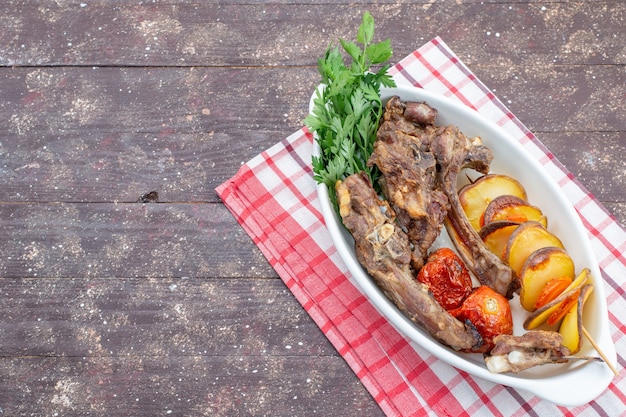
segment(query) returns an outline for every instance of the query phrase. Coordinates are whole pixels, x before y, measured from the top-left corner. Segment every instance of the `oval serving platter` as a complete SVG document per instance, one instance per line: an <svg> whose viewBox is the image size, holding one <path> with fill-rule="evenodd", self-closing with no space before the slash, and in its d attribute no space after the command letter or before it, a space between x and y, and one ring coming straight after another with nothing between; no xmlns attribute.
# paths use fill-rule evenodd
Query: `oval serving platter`
<svg viewBox="0 0 626 417"><path fill-rule="evenodd" d="M480 136L494 154L491 172L509 175L519 180L526 189L529 202L540 208L548 218L548 228L561 239L575 263L577 274L585 267L590 269L594 282L594 290L585 305L584 325L609 360L615 364L616 354L610 335L605 295L598 264L594 257L588 234L572 205L560 188L541 165L516 141L509 136L503 129L486 119L476 111L446 97L413 87L382 88L381 97L384 103L395 94L405 101L423 101L438 110L437 125L455 124L468 137ZM575 406L587 403L596 397L606 389L613 377L613 373L605 363L593 361L571 361L565 364L552 364L535 367L518 373L494 374L487 370L482 355L457 352L438 342L399 311L391 301L384 295L356 258L351 235L343 226L328 197L328 189L324 184L318 184L317 189L325 222L337 251L349 270L352 280L377 309L399 331L409 339L440 359L457 368L489 381L527 391L558 405ZM522 323L528 314L520 305L516 295L511 301L514 323L514 334L524 334ZM433 247L454 247L444 227ZM585 339L578 355L598 356L592 345ZM319 155L320 149L314 140L313 155ZM311 112L314 94L309 107Z"/></svg>

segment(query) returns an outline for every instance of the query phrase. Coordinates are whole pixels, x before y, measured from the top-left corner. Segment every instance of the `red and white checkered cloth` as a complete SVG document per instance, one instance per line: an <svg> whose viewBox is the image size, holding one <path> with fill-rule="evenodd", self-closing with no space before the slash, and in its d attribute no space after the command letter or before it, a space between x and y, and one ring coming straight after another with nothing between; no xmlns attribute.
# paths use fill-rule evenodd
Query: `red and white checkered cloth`
<svg viewBox="0 0 626 417"><path fill-rule="evenodd" d="M392 416L450 415L456 416L491 415L510 416L532 414L541 416L582 415L616 416L626 411L626 386L623 372L615 378L607 390L591 403L574 409L557 406L527 393L479 379L446 364L409 341L389 324L351 282L346 268L337 253L324 225L311 168L312 136L303 128L254 158L242 167L236 175L215 190L263 253L294 295L347 362L386 414ZM626 277L626 232L548 150L476 77L445 44L440 38L435 38L395 65L390 71L398 85L413 85L457 99L503 127L512 137L517 138L559 184L581 216L587 229L601 267L607 298L612 337L618 353L618 371L624 366L626 347L626 326L622 320L626 315L626 299L624 292Z"/></svg>

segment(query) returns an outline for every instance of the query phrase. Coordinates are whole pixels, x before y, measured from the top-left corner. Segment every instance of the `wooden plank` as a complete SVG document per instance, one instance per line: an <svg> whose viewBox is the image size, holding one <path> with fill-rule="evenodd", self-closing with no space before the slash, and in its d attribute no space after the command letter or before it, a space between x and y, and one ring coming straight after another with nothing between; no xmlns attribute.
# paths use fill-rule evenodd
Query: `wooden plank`
<svg viewBox="0 0 626 417"><path fill-rule="evenodd" d="M470 67L477 75L512 111L530 130L537 133L546 132L588 132L592 131L607 132L623 132L626 125L626 104L622 97L624 88L617 86L626 84L626 73L623 65L595 66L559 65L542 67L540 65L527 67L519 66L482 66Z"/></svg>
<svg viewBox="0 0 626 417"><path fill-rule="evenodd" d="M1 293L4 301L0 307L0 333L2 337L0 357L121 357L212 356L216 357L243 356L255 357L286 356L297 357L340 356L280 279L230 278L217 279L188 277L158 278L38 278L0 279Z"/></svg>
<svg viewBox="0 0 626 417"><path fill-rule="evenodd" d="M0 195L0 201L135 201L140 194L156 189L164 201L217 201L213 188L236 173L240 165L301 127L313 83L305 78L307 74L292 69L288 81L278 69L226 69L186 68L178 69L104 68L93 70L78 68L31 68L0 71L0 85L5 101L0 108L0 150L6 158L0 169L4 182Z"/></svg>
<svg viewBox="0 0 626 417"><path fill-rule="evenodd" d="M50 68L38 68L0 69L0 88L3 92L3 105L0 111L7 118L0 121L0 128L9 130L2 135L21 136L36 131L50 135L80 132L85 136L98 133L146 133L162 136L184 133L212 133L237 130L251 132L269 130L273 133L290 121L292 130L299 126L318 78L314 68L302 69L255 68L92 68L88 69L72 67ZM240 139L249 140L254 144L255 136ZM39 142L38 137L33 137L33 146Z"/></svg>
<svg viewBox="0 0 626 417"><path fill-rule="evenodd" d="M140 1L136 3L125 0L100 0L89 2L85 2L81 0L55 0L53 7L45 0L29 0L28 3L34 5L42 5L58 9L65 9L84 8L90 6L105 6L114 7L125 6L129 4L150 6L159 5L186 5L190 4L190 0L154 0ZM203 4L220 7L232 5L275 5L290 6L311 4L311 1L295 0L236 0L232 1L222 0L206 0ZM458 0L456 4L466 4L515 3L519 3L519 0ZM371 5L371 0L334 0L331 4L340 5ZM413 2L414 5L421 6L433 4L427 0L419 0ZM8 4L16 6L21 6L24 0L6 0ZM397 4L397 0L379 0L375 4ZM606 0L587 0L590 2L606 3ZM537 3L539 0L530 0L525 3Z"/></svg>
<svg viewBox="0 0 626 417"><path fill-rule="evenodd" d="M327 415L329 410L340 410L347 416L382 415L376 404L323 334L280 280L239 279L165 278L33 278L27 279L0 279L3 301L0 307L0 332L3 336L0 354L4 359L0 364L0 407L6 415L42 414L49 415L166 415L219 415Z"/></svg>
<svg viewBox="0 0 626 417"><path fill-rule="evenodd" d="M25 202L75 202L79 203L102 202L134 203L143 195L152 191L158 191L160 202L220 202L214 188L234 175L242 164L288 135L288 131L256 131L245 135L248 140L257 139L256 145L243 141L242 132L234 130L227 132L191 133L166 133L159 135L144 133L102 133L82 134L78 132L62 134L41 134L39 143L31 139L39 134L33 131L25 138L18 138L2 141L5 153L10 154L0 169L4 182L0 192L0 201Z"/></svg>
<svg viewBox="0 0 626 417"><path fill-rule="evenodd" d="M151 68L101 68L93 70L78 68L21 68L0 70L0 88L5 100L0 109L0 151L4 156L0 171L4 186L0 189L0 201L130 202L155 189L164 202L218 201L214 188L235 174L240 165L301 127L311 92L319 78L315 69ZM623 183L613 179L623 177L624 161L616 157L623 147L626 112L624 101L618 97L626 81L622 66L558 66L540 81L532 71L514 72L496 79L487 75L494 73L493 68L478 66L474 70L539 138L549 138L547 145L565 165L579 165L581 155L596 155L596 159L616 162L595 170L601 188L592 190L602 201L614 201L622 195ZM586 132L581 135L560 132Z"/></svg>
<svg viewBox="0 0 626 417"><path fill-rule="evenodd" d="M315 68L288 68L239 69L225 68L159 68L144 70L140 68L99 68L89 71L77 68L0 69L0 88L4 93L0 124L3 136L23 136L36 131L50 135L80 132L84 135L100 133L146 133L161 135L246 131L250 134L281 131L292 131L298 128L307 111L310 96L320 77ZM535 68L520 68L496 77L492 66L477 65L470 68L534 131L623 131L626 121L624 100L620 100L620 91L626 80L622 65L591 66L556 66L539 71ZM239 138L239 142L250 140L254 145L256 136ZM34 147L41 139L31 138Z"/></svg>
<svg viewBox="0 0 626 417"><path fill-rule="evenodd" d="M164 357L137 356L92 358L76 357L43 357L4 358L0 364L0 412L6 415L93 416L111 415L118 416L199 416L225 417L252 416L327 416L337 412L346 417L385 416L360 383L353 375L341 357L333 356L247 356L233 355L218 357L192 355L184 356L169 355Z"/></svg>
<svg viewBox="0 0 626 417"><path fill-rule="evenodd" d="M59 204L0 204L0 216L3 232L0 236L0 277L7 277L189 277L277 277L259 250L222 204L117 204L113 203L91 204Z"/></svg>
<svg viewBox="0 0 626 417"><path fill-rule="evenodd" d="M341 38L352 39L362 16L362 8L347 4L250 4L229 4L174 2L139 4L100 2L64 2L60 4L3 2L0 8L0 24L3 28L0 38L0 65L10 66L53 65L103 66L112 65L137 66L273 66L312 65L331 41ZM501 62L509 67L531 63L554 64L624 64L623 48L614 35L622 33L626 5L620 1L596 2L527 3L505 2L473 2L423 2L419 4L368 4L368 8L376 18L379 37L392 39L399 56L404 56L434 36L442 36L462 58L474 62ZM578 27L571 30L572 21Z"/></svg>
<svg viewBox="0 0 626 417"><path fill-rule="evenodd" d="M52 7L47 0L29 0L27 4L49 7L53 9L67 9L84 8L90 6L103 6L114 7L127 6L129 3L134 4L128 0L99 0L90 2L86 2L82 0L56 0ZM290 6L311 4L311 1L297 0L274 0L270 1L264 0L208 0L202 3L217 7L222 7L232 5L273 5ZM140 1L136 5L154 6L157 5L186 5L190 4L190 0L154 0ZM454 3L468 5L468 4L513 3L519 3L519 0L459 0ZM331 4L340 5L371 5L371 0L334 0ZM397 0L378 0L374 5L379 5L397 4ZM23 0L6 0L7 3L17 7L22 6ZM426 6L432 3L427 0L421 0L411 3L417 6ZM606 0L588 0L588 2L606 3ZM530 0L526 3L535 3L540 2L537 0Z"/></svg>
<svg viewBox="0 0 626 417"><path fill-rule="evenodd" d="M626 153L626 132L612 132L561 132L537 133L540 139L561 162L566 163L566 168L573 173L575 177L598 198L606 203L624 202L625 198L624 193L626 189L626 163L623 158Z"/></svg>

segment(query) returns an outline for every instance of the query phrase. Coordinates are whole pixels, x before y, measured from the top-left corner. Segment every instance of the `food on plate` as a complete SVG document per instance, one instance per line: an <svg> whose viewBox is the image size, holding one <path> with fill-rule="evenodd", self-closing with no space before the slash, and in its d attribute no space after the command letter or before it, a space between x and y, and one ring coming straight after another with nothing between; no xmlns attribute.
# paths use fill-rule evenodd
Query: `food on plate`
<svg viewBox="0 0 626 417"><path fill-rule="evenodd" d="M436 339L456 350L467 349L481 345L482 341L480 336L473 327L456 319L434 299L427 286L417 281L410 265L411 253L409 238L397 222L393 208L378 196L365 173L351 175L336 185L337 200L342 221L354 238L356 255L358 260L389 299L412 320L426 330Z"/></svg>
<svg viewBox="0 0 626 417"><path fill-rule="evenodd" d="M497 336L504 335L511 335L513 331L513 325L512 314L509 302L506 298L486 285L482 285L477 288L465 299L460 307L450 312L457 318L462 321L470 321L481 336L483 340L481 347L464 350L469 352L484 353L490 351L494 346L494 340Z"/></svg>
<svg viewBox="0 0 626 417"><path fill-rule="evenodd" d="M511 221L521 223L528 221L537 221L547 228L547 219L539 208L531 205L527 201L512 195L499 195L489 202L482 215L481 227L496 221Z"/></svg>
<svg viewBox="0 0 626 417"><path fill-rule="evenodd" d="M336 182L354 173L365 172L376 187L377 173L366 164L371 154L383 108L380 96L380 86L392 87L396 84L387 72L389 66L388 61L392 55L392 48L389 40L374 43L374 20L370 12L365 12L357 33L356 42L341 40L341 46L351 59L347 65L338 47L329 47L323 57L318 62L318 69L322 79L323 87L316 90L312 112L303 121L310 131L315 134L321 151L319 156L314 156L312 161L314 176L317 182L326 184L329 190L333 189ZM335 194L328 193L333 205L337 209ZM375 73L371 66L380 66Z"/></svg>
<svg viewBox="0 0 626 417"><path fill-rule="evenodd" d="M434 111L426 111L423 104L404 103L397 97L392 97L386 104L384 116L370 161L381 173L380 181L384 200L375 200L376 192L362 176L350 176L336 186L340 215L344 224L354 238L357 257L390 299L403 311L427 329L441 332L442 326L424 326L425 322L441 321L444 317L447 324L458 328L458 323L466 323L465 335L475 335L479 325L489 340L501 331L511 330L510 307L504 296L491 288L496 281L502 293L510 293L513 275L503 262L489 251L475 231L467 223L464 227L473 233L469 240L468 250L483 254L492 260L476 263L486 271L495 263L508 270L502 280L492 274L491 285L474 292L470 285L464 284L461 295L449 304L439 296L444 292L427 279L429 272L440 267L444 253L454 253L450 249L432 252L429 258L428 251L439 234L444 217L454 210L462 211L455 188L457 174L464 166L487 172L492 157L491 152L481 144L479 138L469 139L453 126L434 126L432 117L415 118L414 114L435 115ZM412 271L427 284L422 287L430 290L428 299L439 306L436 317L421 317L407 305L405 298L406 289L397 285L400 279L389 280L389 263L381 269L381 261L388 257L382 249L375 246L382 236L396 236L405 244L393 246L395 256L398 260L409 254L411 263L401 267L403 280L408 271ZM469 346L462 346L455 340L446 344L458 350L483 352L491 348L478 338ZM449 317L442 312L453 307L463 320L451 322ZM384 217L379 214L373 216L372 210L388 215L385 227L377 226ZM447 329L444 336L439 335L434 337L450 339L451 330ZM498 294L497 298L485 296L487 287L490 294ZM455 255L457 265L466 262ZM454 218L465 219L464 215L458 214ZM501 321L495 320L496 315Z"/></svg>
<svg viewBox="0 0 626 417"><path fill-rule="evenodd" d="M489 250L501 259L504 259L504 251L509 238L512 233L519 225L517 222L505 220L498 220L484 225L479 232L479 236L483 241Z"/></svg>
<svg viewBox="0 0 626 417"><path fill-rule="evenodd" d="M469 270L473 272L483 284L489 286L498 292L508 298L512 298L513 294L517 292L519 284L510 267L503 262L502 259L489 250L478 234L474 231L466 220L459 213L459 207L455 206L456 210L450 210L447 217L444 221L444 225L455 247Z"/></svg>
<svg viewBox="0 0 626 417"><path fill-rule="evenodd" d="M563 338L563 345L567 347L572 353L576 353L581 349L583 330L582 317L584 304L593 290L593 286L587 283L582 289L577 301L567 312L559 328L559 332Z"/></svg>
<svg viewBox="0 0 626 417"><path fill-rule="evenodd" d="M593 289L590 283L589 270L585 268L575 280L575 262L565 250L560 239L547 230L547 219L539 208L531 205L523 198L508 194L503 190L501 195L494 191L498 186L484 185L485 190L480 192L492 198L482 212L472 210L479 206L478 191L474 190L473 204L464 208L480 221L479 235L489 249L500 257L512 268L520 283L519 296L521 306L531 313L524 322L524 329L533 331L541 326L558 332L562 335L562 344L573 353L577 353L580 349L582 341L582 316L583 306ZM465 187L465 191L471 193L473 185L482 181L483 177ZM500 357L495 363L499 364L504 358ZM518 190L520 195L526 193Z"/></svg>
<svg viewBox="0 0 626 417"><path fill-rule="evenodd" d="M430 254L426 263L418 272L416 279L426 285L427 285L434 298L447 310L455 309L461 306L465 299L469 296L473 289L472 280L467 269L460 258L449 248L443 247L437 249Z"/></svg>
<svg viewBox="0 0 626 417"><path fill-rule="evenodd" d="M434 125L436 111L416 110L414 108L427 106L422 103L404 103L397 97L392 97L386 104L383 120L378 131L377 138L368 165L377 167L381 175L380 183L383 194L394 209L399 223L403 225L413 246L411 254L413 268L418 270L423 266L431 246L440 233L447 210L448 201L436 179L437 159L431 148L431 143L436 139L437 131Z"/></svg>
<svg viewBox="0 0 626 417"><path fill-rule="evenodd" d="M398 216L398 220L406 230L413 246L412 257L412 266L417 270L422 267L432 244L439 234L445 217L454 219L455 223L467 222L459 203L456 188L456 176L461 169L470 167L480 172L487 172L493 156L490 150L481 144L480 138L468 138L454 126L436 126L422 123L432 123L435 119L417 120L413 117L415 103L404 104L398 97L391 97L385 107L385 113L369 164L376 166L381 173L380 181L382 192ZM508 266L490 252L477 234L467 225L459 225L466 252L460 256L469 269L484 283L504 294L512 294L513 276ZM437 114L423 110L419 113Z"/></svg>
<svg viewBox="0 0 626 417"><path fill-rule="evenodd" d="M534 308L535 310L542 307L560 295L574 280L568 276L559 276L561 277L552 278L544 285L539 294L534 304Z"/></svg>
<svg viewBox="0 0 626 417"><path fill-rule="evenodd" d="M505 250L504 258L506 262L517 275L520 276L524 264L530 255L537 250L546 247L555 247L563 249L563 244L557 236L550 232L542 225L538 222L533 221L529 221L521 224L511 235L507 243Z"/></svg>
<svg viewBox="0 0 626 417"><path fill-rule="evenodd" d="M490 287L510 299L518 287L518 283L509 266L489 250L471 225L463 210L456 188L458 174L462 169L469 168L479 172L487 172L492 158L491 151L483 145L479 137L469 139L453 126L446 126L433 144L433 150L437 156L438 165L437 176L439 182L448 199L450 206L444 224L460 257L481 283ZM485 159L488 154L490 159Z"/></svg>
<svg viewBox="0 0 626 417"><path fill-rule="evenodd" d="M533 330L519 336L505 335L497 336L494 340L495 345L489 354L485 356L485 362L489 371L495 373L511 372L516 373L535 366L551 363L560 363L568 361L564 357L571 354L570 350L564 346L563 339L559 333L553 331Z"/></svg>
<svg viewBox="0 0 626 417"><path fill-rule="evenodd" d="M570 256L562 248L552 247L541 248L532 252L525 261L520 274L521 283L520 298L520 302L524 309L531 312L546 304L560 294L573 280L575 276L575 267L574 262ZM541 301L537 307L537 302L541 296ZM549 283L552 283L550 287L546 288Z"/></svg>
<svg viewBox="0 0 626 417"><path fill-rule="evenodd" d="M487 174L493 156L478 137L468 138L453 125L435 126L436 111L424 103L404 102L393 96L386 104L367 167L378 173L377 187L372 182L372 176L362 171L351 173L343 172L334 183L336 207L344 225L354 237L356 258L388 298L408 317L442 343L458 351L492 354L499 336L514 334L509 299L523 289L526 302L539 312L529 324L535 327L545 323L566 322L563 332L572 347L576 341L577 329L570 314L577 307L581 288L563 289L564 284L551 275L572 279L573 263L564 250L561 241L546 229L547 221L540 209L527 203L525 190L516 179L498 174ZM460 194L456 189L458 173L465 167L484 174ZM431 249L441 230L445 226L459 255L449 248ZM513 372L534 363L549 363L543 359L538 361L526 350L524 363L508 363ZM477 208L478 224L471 224L465 210ZM472 272L480 284L475 289L467 269ZM524 344L543 343L529 337Z"/></svg>
<svg viewBox="0 0 626 417"><path fill-rule="evenodd" d="M550 320L552 324L556 323L556 319L563 311L567 312L567 309L563 307L567 304L572 304L572 299L576 299L580 293L581 289L590 282L590 272L588 268L584 268L578 276L555 298L529 315L523 323L523 327L528 330L535 329Z"/></svg>
<svg viewBox="0 0 626 417"><path fill-rule="evenodd" d="M563 337L554 328L546 333L556 335L574 348L579 341L580 329L572 323L582 309L578 309L586 280L574 278L575 266L559 238L546 229L547 220L540 209L527 202L524 187L512 177L488 173L492 157L490 150L482 145L480 138L468 138L454 126L438 126L434 124L437 113L424 103L403 102L396 96L386 102L384 114L368 164L380 173L378 191L365 174L353 174L335 184L340 217L354 238L357 258L387 296L403 312L441 342L459 351L492 354L498 337L513 334L512 314L508 299L518 292L523 307L529 311L538 310L526 322L530 331L543 324L553 327L564 321ZM527 349L522 351L517 344L513 356L507 353L508 368L513 372L538 364L561 362L560 352L569 352L563 344L552 350L549 359L531 350L534 342L542 352L544 339L556 337L538 333L521 340ZM458 194L456 188L458 173L466 167L485 174ZM430 250L440 232L443 223L459 255L448 248ZM470 276L462 273L464 265L472 271L481 284L473 289ZM479 225L471 224L466 211L481 207L474 213ZM508 345L517 343L519 339L508 339ZM460 275L451 274L453 264ZM409 281L412 273L416 280Z"/></svg>
<svg viewBox="0 0 626 417"><path fill-rule="evenodd" d="M531 313L524 322L524 328L528 330L536 329L541 326L560 332L563 336L563 343L574 353L580 350L582 322L582 306L593 289L586 269L575 279L575 262L565 250L560 239L547 230L547 219L539 208L531 205L524 198L509 194L501 184L493 185L486 181L488 176L483 176L460 190L470 195L465 200L473 202L463 208L480 223L479 235L489 250L503 259L519 279L519 297L521 306ZM478 195L486 195L490 200L481 212L481 200ZM523 187L515 191L520 195L526 195ZM474 184L483 184L482 189Z"/></svg>
<svg viewBox="0 0 626 417"><path fill-rule="evenodd" d="M489 172L493 155L478 137L466 137L455 125L435 126L437 110L422 102L403 102L395 96L383 106L380 87L394 85L385 65L377 73L371 70L371 64L380 64L392 54L388 41L373 45L373 20L367 12L357 34L357 43L341 41L341 45L353 61L346 66L337 48L329 48L318 64L322 81L310 103L311 111L305 122L316 143L313 170L315 180L326 185L319 188L322 204L323 211L333 238L359 284L384 314L389 306L372 287L373 282L401 312L438 341L460 352L483 352L491 372L516 372L539 364L563 362L569 350L563 343L578 349L582 333L586 336L603 359L607 360L582 324L582 306L592 287L587 282L570 289L577 281L568 276L550 277L542 269L564 271L568 266L556 257L540 262L539 253L544 246L563 249L561 245L539 244L536 250L528 251L521 230L535 222L547 230L547 219L539 208L527 203L525 190L516 179ZM520 267L528 283L526 297L536 296L527 334L513 337L510 300L521 290ZM466 265L473 275L468 286L464 275L451 275L446 252L455 253L448 248L432 249L444 224L458 255L453 265ZM470 131L481 121L433 96L433 101L442 103L443 116L448 117L448 110ZM483 176L462 190L462 199L456 187L458 174L466 167ZM341 221L354 239L354 252L346 251L348 241L339 229L332 208L340 215ZM389 318L418 343L420 338L404 321L396 322L397 314L391 311ZM438 352L445 352L426 342L423 346L444 359ZM555 323L548 332L534 328ZM489 136L499 136L490 127L484 127ZM354 257L368 273L355 266ZM502 151L500 144L494 142L494 149ZM401 87L398 94L411 94ZM514 260L516 271L508 264ZM472 223L465 212L471 213Z"/></svg>
<svg viewBox="0 0 626 417"><path fill-rule="evenodd" d="M474 230L479 231L483 223L483 216L491 201L497 197L507 195L525 201L527 197L524 187L515 178L500 174L488 174L480 177L475 181L462 187L458 193L461 206L469 221Z"/></svg>
<svg viewBox="0 0 626 417"><path fill-rule="evenodd" d="M383 118L369 163L379 169L381 197L365 174L354 174L335 185L340 217L354 239L357 258L383 291L402 311L436 338L454 349L469 352L488 352L493 346L492 339L499 334L512 332L511 310L507 300L518 288L518 283L512 271L499 257L492 253L467 220L456 190L457 175L464 168L472 168L479 172L487 172L492 158L490 150L483 146L479 138L467 138L455 126L434 126L435 111L428 111L424 103L405 103L393 96L386 104ZM456 281L444 276L445 253L453 253L451 249L428 252L440 232L442 223L457 237L453 239L460 255L456 264L466 264L482 284L475 290L466 282L459 285L459 294L454 294ZM507 177L492 175L496 184L515 183L518 190L524 188ZM406 282L411 273L418 278L414 285ZM448 287L442 291L442 282ZM436 269L440 273L434 278Z"/></svg>

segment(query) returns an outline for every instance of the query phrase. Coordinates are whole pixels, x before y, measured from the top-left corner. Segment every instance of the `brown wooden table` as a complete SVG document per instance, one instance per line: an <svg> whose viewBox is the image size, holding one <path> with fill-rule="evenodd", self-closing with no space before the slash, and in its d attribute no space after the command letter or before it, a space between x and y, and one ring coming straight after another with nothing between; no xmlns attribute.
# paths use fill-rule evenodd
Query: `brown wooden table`
<svg viewBox="0 0 626 417"><path fill-rule="evenodd" d="M233 175L241 164L301 127L311 92L319 80L315 61L337 38L352 39L365 9L376 18L377 39L391 38L396 61L435 36L440 36L458 55L622 223L626 223L626 45L624 27L626 4L622 1L550 2L515 1L413 2L333 2L237 1L7 0L0 5L0 415L47 415L374 416L382 414L375 401L291 294L215 194L214 188Z"/></svg>

